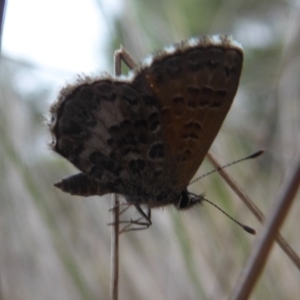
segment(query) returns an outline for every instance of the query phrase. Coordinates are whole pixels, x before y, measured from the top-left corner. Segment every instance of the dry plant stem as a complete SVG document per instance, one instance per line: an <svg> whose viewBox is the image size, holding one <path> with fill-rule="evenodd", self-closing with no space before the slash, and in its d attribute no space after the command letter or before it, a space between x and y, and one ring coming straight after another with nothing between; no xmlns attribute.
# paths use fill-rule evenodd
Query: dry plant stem
<svg viewBox="0 0 300 300"><path fill-rule="evenodd" d="M129 69L134 69L138 67L138 64L134 61L130 55L122 45L121 44L119 51L118 49L115 53L115 55L119 57L120 62L122 61L127 65ZM119 66L120 70L119 69L121 75L121 62ZM118 74L117 72L116 75Z"/></svg>
<svg viewBox="0 0 300 300"><path fill-rule="evenodd" d="M111 300L118 300L118 291L119 269L119 221L120 205L117 194L112 194L112 208L113 206L112 215L112 224L113 224L111 232L111 276L110 297ZM114 68L116 77L121 75L121 65L122 55L121 57L122 50L122 46L121 49L116 51L114 55Z"/></svg>
<svg viewBox="0 0 300 300"><path fill-rule="evenodd" d="M120 206L119 204L118 195L114 194L112 194L112 204L114 205L114 209L112 211L112 222L114 225L112 226L111 247L111 284L110 299L113 300L117 300L118 298L118 294L119 262L119 210Z"/></svg>
<svg viewBox="0 0 300 300"><path fill-rule="evenodd" d="M111 281L110 300L118 300L118 290L119 268L119 228L120 220L119 222L120 210L120 205L117 194L112 194L112 221L113 227L112 225L111 248ZM121 45L119 50L115 51L114 58L114 68L116 77L121 75L121 63L123 60L130 69L137 67L137 64L133 60L125 49Z"/></svg>
<svg viewBox="0 0 300 300"><path fill-rule="evenodd" d="M262 232L256 243L245 267L236 286L236 288L231 299L238 300L248 299L251 292L264 267L272 247L278 231L283 223L294 200L300 185L300 161L299 161L294 173L288 181L282 193L277 200L273 210L266 221Z"/></svg>
<svg viewBox="0 0 300 300"><path fill-rule="evenodd" d="M226 182L233 190L262 224L265 220L265 218L263 214L259 209L252 201L232 179L225 170L220 170L218 171L222 177ZM300 259L298 255L296 253L288 244L283 237L279 234L277 234L276 241L282 249L284 251L297 267L300 271ZM216 168L220 167L220 163L216 160L212 154L208 153L207 157L213 165Z"/></svg>

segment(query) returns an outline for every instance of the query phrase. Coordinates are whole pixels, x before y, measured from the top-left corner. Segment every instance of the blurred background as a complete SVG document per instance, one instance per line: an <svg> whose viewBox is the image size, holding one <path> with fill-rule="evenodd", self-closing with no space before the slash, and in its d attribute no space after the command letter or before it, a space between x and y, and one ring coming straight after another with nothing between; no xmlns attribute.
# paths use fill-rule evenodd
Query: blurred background
<svg viewBox="0 0 300 300"><path fill-rule="evenodd" d="M78 74L98 74L104 71L113 73L113 53L122 44L137 61L168 44L197 35L222 33L231 35L243 45L245 58L241 81L237 96L211 151L223 165L264 147L266 152L261 158L236 165L228 171L247 194L266 215L271 211L300 154L299 130L300 126L300 1L294 0L255 1L219 0L77 0L46 0L11 0L7 3L3 33L0 79L0 299L26 300L43 299L77 300L82 299L108 299L110 282L110 228L106 225L110 220L111 196L83 198L70 196L54 188L51 184L78 171L69 163L48 149L47 144L50 140L45 120L50 104L54 101L59 90L66 82L72 82ZM179 212L172 206L152 211L153 225L148 230L123 234L120 238L120 299L228 299L244 267L256 237L247 234L212 206L206 203L189 211ZM298 299L300 292L300 271L276 244L250 299ZM237 219L261 232L262 226L217 173L191 185L190 190L197 193L205 192L206 197ZM281 231L290 246L300 255L299 221L300 204L297 198ZM206 161L198 171L198 175L211 170L212 166ZM130 216L137 216L133 209Z"/></svg>

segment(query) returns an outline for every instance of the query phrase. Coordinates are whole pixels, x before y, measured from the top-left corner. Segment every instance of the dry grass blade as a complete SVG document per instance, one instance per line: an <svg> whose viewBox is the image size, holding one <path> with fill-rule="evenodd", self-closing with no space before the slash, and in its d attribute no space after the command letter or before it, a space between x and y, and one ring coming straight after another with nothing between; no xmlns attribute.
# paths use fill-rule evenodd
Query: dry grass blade
<svg viewBox="0 0 300 300"><path fill-rule="evenodd" d="M112 194L112 224L113 224L111 233L111 285L110 296L111 300L118 300L118 287L119 265L119 236L120 232L119 228L120 220L119 222L120 210L120 205L117 194ZM116 76L121 76L121 65L122 61L131 69L135 68L137 65L133 60L125 49L121 45L119 50L115 51L114 58L114 71Z"/></svg>
<svg viewBox="0 0 300 300"><path fill-rule="evenodd" d="M254 247L252 252L245 267L231 299L237 300L248 299L249 296L253 288L263 269L278 231L283 223L294 200L300 184L300 160L295 172L287 182L286 187L276 202L274 209L267 220L261 235L257 241L257 243Z"/></svg>
<svg viewBox="0 0 300 300"><path fill-rule="evenodd" d="M118 289L119 267L119 217L120 207L117 194L112 194L112 224L113 224L111 232L111 285L110 296L111 300L118 300ZM117 50L114 55L114 71L116 76L121 75L121 59L120 52L121 51Z"/></svg>
<svg viewBox="0 0 300 300"><path fill-rule="evenodd" d="M118 292L119 258L119 213L120 207L118 197L118 195L114 194L112 196L112 202L113 206L112 213L112 219L113 227L112 225L111 248L111 300L117 300L118 298Z"/></svg>
<svg viewBox="0 0 300 300"><path fill-rule="evenodd" d="M218 171L222 177L226 182L233 190L250 210L261 223L265 221L265 218L263 214L259 209L253 202L232 179L225 170L221 169ZM277 243L293 262L297 267L300 271L300 259L298 255L296 253L289 245L285 240L279 233L276 238ZM207 157L216 169L220 167L220 163L216 160L212 154L208 153Z"/></svg>
<svg viewBox="0 0 300 300"><path fill-rule="evenodd" d="M115 54L118 58L120 62L119 66L119 69L115 69L117 73L117 71L120 72L115 74L121 74L121 61L123 61L131 70L135 68L137 68L138 65L132 58L123 46L121 45L119 50L116 51Z"/></svg>
<svg viewBox="0 0 300 300"><path fill-rule="evenodd" d="M1 51L2 39L2 34L3 30L4 20L6 5L6 1L4 0L2 0L0 3L0 49Z"/></svg>

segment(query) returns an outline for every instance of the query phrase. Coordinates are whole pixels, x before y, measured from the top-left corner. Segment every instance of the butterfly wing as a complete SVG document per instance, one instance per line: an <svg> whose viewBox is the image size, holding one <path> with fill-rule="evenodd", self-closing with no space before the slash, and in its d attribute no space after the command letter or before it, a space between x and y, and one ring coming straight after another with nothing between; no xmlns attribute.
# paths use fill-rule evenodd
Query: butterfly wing
<svg viewBox="0 0 300 300"><path fill-rule="evenodd" d="M63 190L72 194L83 195L101 195L109 192L135 196L152 193L154 188L151 183L156 182L164 169L164 149L161 137L160 117L157 102L152 93L143 74L137 74L134 81L122 81L109 78L92 79L88 78L81 79L76 85L68 86L62 90L58 100L50 109L53 120L49 127L53 137L52 149L71 161L82 173L66 179L55 185Z"/></svg>
<svg viewBox="0 0 300 300"><path fill-rule="evenodd" d="M242 68L243 54L241 47L226 37L206 37L198 40L193 39L183 43L173 49L169 49L173 55L168 55L164 52L155 57L149 68L145 70L148 82L158 99L161 115L162 132L166 150L168 154L168 166L176 166L175 172L180 188L184 190L202 162L216 136L228 112L236 93Z"/></svg>

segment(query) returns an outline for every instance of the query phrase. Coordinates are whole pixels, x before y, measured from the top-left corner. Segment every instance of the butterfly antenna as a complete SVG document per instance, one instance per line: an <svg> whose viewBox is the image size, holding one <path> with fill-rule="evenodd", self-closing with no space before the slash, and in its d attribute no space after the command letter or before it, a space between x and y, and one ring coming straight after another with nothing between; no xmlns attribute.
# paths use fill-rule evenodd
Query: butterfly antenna
<svg viewBox="0 0 300 300"><path fill-rule="evenodd" d="M227 164L223 166L221 166L198 177L191 181L189 184L190 185L195 182L207 176L224 169L228 167L246 160L252 159L257 157L263 154L264 152L264 150L260 150L248 156L237 160Z"/></svg>
<svg viewBox="0 0 300 300"><path fill-rule="evenodd" d="M222 209L214 203L207 199L203 197L201 197L201 201L205 201L211 204L212 205L224 214L230 219L237 224L247 232L254 235L256 234L256 231L252 228L244 224L243 224L232 217L228 214ZM196 195L197 194L189 193L196 197L200 197Z"/></svg>

